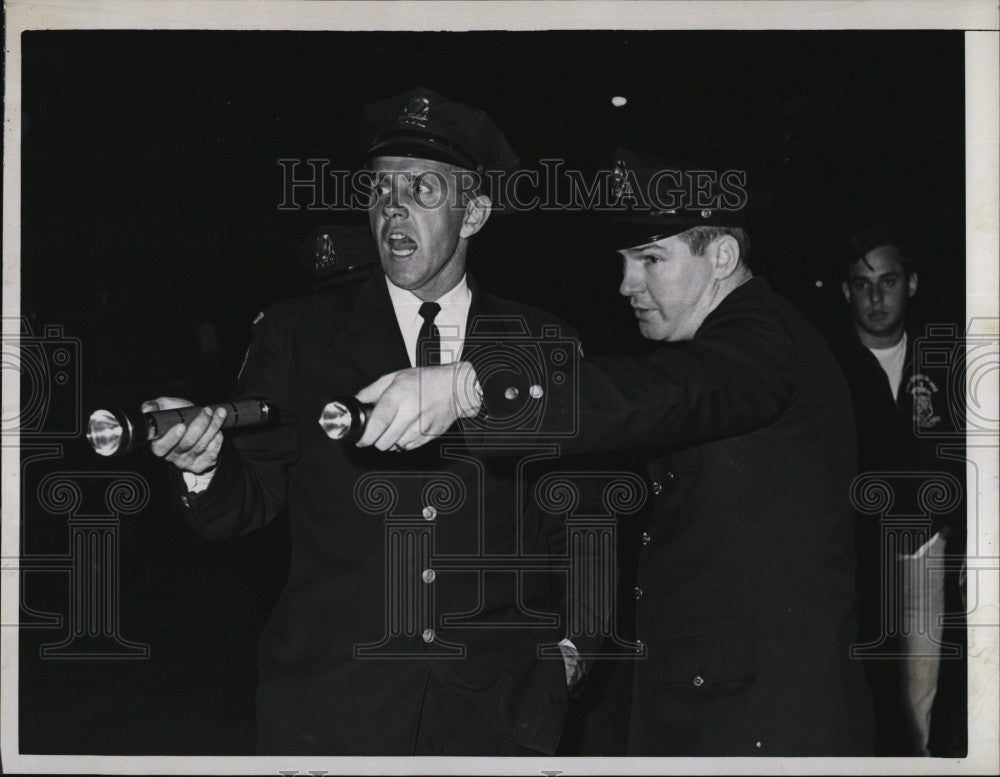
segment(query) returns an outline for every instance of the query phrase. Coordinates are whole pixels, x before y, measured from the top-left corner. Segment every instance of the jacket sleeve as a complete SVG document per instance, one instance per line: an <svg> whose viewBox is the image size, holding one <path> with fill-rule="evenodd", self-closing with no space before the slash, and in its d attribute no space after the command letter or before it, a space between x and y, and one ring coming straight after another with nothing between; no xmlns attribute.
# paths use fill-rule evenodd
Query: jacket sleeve
<svg viewBox="0 0 1000 777"><path fill-rule="evenodd" d="M789 403L794 390L795 352L792 337L781 318L761 303L742 301L728 305L709 316L691 342L665 343L643 356L620 355L579 359L575 376L568 380L548 382L541 393L545 400L534 439L549 439L560 444L564 453L586 453L658 445L689 443L724 438L759 428L776 420ZM486 416L492 412L491 398L504 393L488 376L482 381ZM465 426L471 444L478 445L489 440L489 432Z"/></svg>
<svg viewBox="0 0 1000 777"><path fill-rule="evenodd" d="M212 482L204 492L182 496L185 518L199 533L211 540L223 540L261 528L271 521L284 505L289 467L299 456L299 420L295 417L292 385L293 365L288 340L278 323L278 316L268 312L259 317L253 328L252 340L233 395L235 399L252 397L267 398L276 409L276 421L268 426L226 431ZM180 492L185 490L178 471L174 470L174 483L180 482Z"/></svg>

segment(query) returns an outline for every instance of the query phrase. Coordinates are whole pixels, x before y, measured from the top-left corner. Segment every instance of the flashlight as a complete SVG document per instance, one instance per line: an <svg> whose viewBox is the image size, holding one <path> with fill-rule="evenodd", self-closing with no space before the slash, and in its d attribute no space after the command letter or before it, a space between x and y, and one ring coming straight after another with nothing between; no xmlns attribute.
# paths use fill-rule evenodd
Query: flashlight
<svg viewBox="0 0 1000 777"><path fill-rule="evenodd" d="M320 418L319 423L326 435L332 439L347 442L356 442L362 435L374 405L369 403L363 403L353 396L342 396L336 398L324 407Z"/></svg>
<svg viewBox="0 0 1000 777"><path fill-rule="evenodd" d="M179 408L142 413L131 413L119 410L98 409L91 414L86 435L88 441L96 453L103 456L122 455L139 450L177 424L188 424L205 408L197 406L187 406ZM228 411L221 428L227 428L260 425L267 423L274 414L274 408L267 399L245 399L234 402L215 404L206 407L213 412L220 407Z"/></svg>

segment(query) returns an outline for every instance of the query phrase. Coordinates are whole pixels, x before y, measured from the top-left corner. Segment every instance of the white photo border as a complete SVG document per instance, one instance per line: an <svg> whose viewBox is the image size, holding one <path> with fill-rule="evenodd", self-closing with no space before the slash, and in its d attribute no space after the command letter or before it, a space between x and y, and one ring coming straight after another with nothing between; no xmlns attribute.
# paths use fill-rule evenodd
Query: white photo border
<svg viewBox="0 0 1000 777"><path fill-rule="evenodd" d="M762 0L749 2L545 0L541 2L422 2L418 0L376 0L372 2L332 2L201 0L63 0L55 5L15 1L6 2L3 252L3 338L18 337L12 330L20 315L20 242L21 32L42 29L360 30L657 29L671 30L842 29L966 29L966 170L967 320L996 341L998 313L998 113L999 38L996 5L989 0L871 0L863 3L834 0ZM963 759L809 758L730 758L726 759L584 758L220 757L25 756L18 752L18 628L1 628L2 664L0 726L3 771L8 773L207 774L349 773L354 774L551 774L758 773L843 774L978 774L1000 770L1000 687L998 681L1000 630L969 623L969 756ZM974 560L981 601L994 603L974 613L980 624L998 623L997 481L993 478L978 496L980 558ZM5 444L2 451L3 549L19 548L19 448ZM2 624L19 622L19 572L16 556L4 555L2 569ZM970 469L994 474L999 470L997 441L969 440ZM16 415L20 400L17 373L3 371L3 417ZM986 418L998 418L996 404L980 410Z"/></svg>

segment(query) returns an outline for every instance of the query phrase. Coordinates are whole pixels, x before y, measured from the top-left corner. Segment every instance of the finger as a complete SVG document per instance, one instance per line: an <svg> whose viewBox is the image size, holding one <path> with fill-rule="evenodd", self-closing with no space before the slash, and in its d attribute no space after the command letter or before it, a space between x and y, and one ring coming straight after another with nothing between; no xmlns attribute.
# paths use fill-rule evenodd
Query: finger
<svg viewBox="0 0 1000 777"><path fill-rule="evenodd" d="M402 451L411 450L420 447L431 439L421 433L418 422L415 422L405 429L399 437L396 444Z"/></svg>
<svg viewBox="0 0 1000 777"><path fill-rule="evenodd" d="M171 454L185 432L187 427L183 424L178 424L171 428L162 436L150 442L151 451L158 457L167 457Z"/></svg>
<svg viewBox="0 0 1000 777"><path fill-rule="evenodd" d="M214 436L206 449L199 456L194 456L190 453L186 453L181 458L181 462L188 462L182 466L184 469L195 474L201 475L215 468L221 448L224 436L221 432L217 432Z"/></svg>
<svg viewBox="0 0 1000 777"><path fill-rule="evenodd" d="M213 443L216 437L221 438L221 428L226 416L226 412L224 408L219 408L211 415L211 419L205 430L190 448L190 453L196 458L206 451L210 444Z"/></svg>
<svg viewBox="0 0 1000 777"><path fill-rule="evenodd" d="M212 419L212 411L205 407L200 413L187 424L187 430L177 445L177 449L179 453L189 452L193 448L203 435L210 424Z"/></svg>
<svg viewBox="0 0 1000 777"><path fill-rule="evenodd" d="M369 417L363 434L356 444L357 447L366 447L371 445L382 435L393 419L397 411L395 404L386 398L376 404Z"/></svg>
<svg viewBox="0 0 1000 777"><path fill-rule="evenodd" d="M160 397L143 403L141 410L143 412L153 412L157 410L161 410L174 409L182 407L192 406L193 403L186 399L175 397Z"/></svg>
<svg viewBox="0 0 1000 777"><path fill-rule="evenodd" d="M362 389L355 395L358 400L362 402L373 404L377 403L387 388L393 381L398 371L382 376L372 383Z"/></svg>
<svg viewBox="0 0 1000 777"><path fill-rule="evenodd" d="M401 438L400 443L408 450L421 447L441 436L450 429L451 425L448 421L448 417L436 417L430 421L418 419L416 423Z"/></svg>
<svg viewBox="0 0 1000 777"><path fill-rule="evenodd" d="M224 437L222 434L217 434L206 450L204 455L211 458L211 466L213 466L217 463L219 454L220 453Z"/></svg>
<svg viewBox="0 0 1000 777"><path fill-rule="evenodd" d="M407 413L402 412L396 414L392 421L380 435L375 440L373 444L380 450L384 451L389 449L400 441L401 436L406 432L409 427L415 423L416 419L411 418Z"/></svg>

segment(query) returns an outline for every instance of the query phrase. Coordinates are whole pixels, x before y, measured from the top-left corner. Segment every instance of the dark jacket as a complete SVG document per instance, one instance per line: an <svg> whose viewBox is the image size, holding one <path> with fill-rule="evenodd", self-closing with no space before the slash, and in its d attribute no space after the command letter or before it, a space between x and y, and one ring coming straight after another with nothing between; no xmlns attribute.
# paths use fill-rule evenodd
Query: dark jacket
<svg viewBox="0 0 1000 777"><path fill-rule="evenodd" d="M318 425L321 409L337 395L349 395L386 373L410 366L382 274L360 286L274 305L258 320L235 396L268 398L279 408L279 425L226 437L211 486L203 493L186 497L188 520L206 537L218 540L261 528L287 504L292 542L288 583L259 640L258 747L264 753L403 755L411 754L427 687L434 681L462 703L434 703L435 715L478 716L501 737L541 754L555 751L568 702L562 661L538 659L538 646L556 644L564 635L558 586L547 573L481 572L476 557L556 553L562 525L552 525L536 512L518 509L530 467L518 471L516 459L480 460L452 438L408 453L386 453L329 440ZM558 322L543 312L485 294L471 282L470 330L484 337L517 336ZM428 579L434 561L448 557L452 563Z"/></svg>
<svg viewBox="0 0 1000 777"><path fill-rule="evenodd" d="M848 657L855 634L854 555L849 489L855 470L855 435L849 395L843 378L824 341L799 311L771 291L764 280L752 279L725 298L688 343L663 344L644 357L612 357L581 360L579 380L549 387L546 428L566 427L569 417L578 417L578 435L562 440L563 450L570 453L642 447L655 500L636 576L636 635L646 656L635 663L629 755L759 755L786 756L863 755L871 749L871 705L859 666Z"/></svg>
<svg viewBox="0 0 1000 777"><path fill-rule="evenodd" d="M907 332L907 350L898 392L893 396L887 375L872 352L863 344L849 321L830 335L831 347L847 379L854 407L859 444L858 493L868 489L872 499L857 499L856 532L860 659L873 692L877 720L876 751L878 755L920 755L925 745L914 737L904 685L906 667L900 664L898 620L893 613L898 604L888 596L897 588L896 553L905 548L914 549L940 531L947 537L947 554L954 559L965 552L964 448L960 425L961 407L952 393L955 374L960 375L960 340L953 335L919 338L915 330ZM946 601L960 601L959 576L952 568L945 577ZM939 694L943 704L950 694ZM961 610L961 606L949 604L949 609Z"/></svg>
<svg viewBox="0 0 1000 777"><path fill-rule="evenodd" d="M918 348L922 340L915 330L908 331L906 357L897 394L893 396L887 375L872 352L862 344L853 327L849 325L830 337L831 347L844 373L851 393L858 437L859 473L922 473L945 472L964 480L964 464L960 455L949 457L939 452L939 446L944 442L952 449L963 442L960 432L956 432L956 400L962 399L953 395L953 375L934 359L929 369L918 366ZM965 510L960 508L932 514L932 533L940 531L947 525L951 531L964 528ZM914 489L894 489L895 512L924 513L918 506ZM925 346L935 347L933 340L925 340Z"/></svg>

